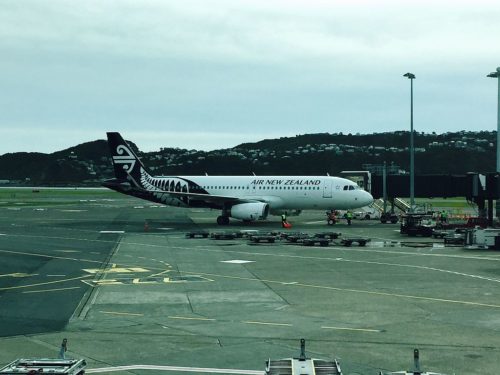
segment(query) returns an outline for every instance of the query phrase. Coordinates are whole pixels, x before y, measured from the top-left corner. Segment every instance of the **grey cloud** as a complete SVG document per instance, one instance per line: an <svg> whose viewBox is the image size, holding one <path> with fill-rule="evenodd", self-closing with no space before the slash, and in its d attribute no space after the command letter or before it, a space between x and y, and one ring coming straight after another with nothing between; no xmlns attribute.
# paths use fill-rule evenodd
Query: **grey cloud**
<svg viewBox="0 0 500 375"><path fill-rule="evenodd" d="M0 131L12 127L31 129L45 127L73 139L67 128L79 127L82 142L109 129L145 132L144 142L153 142L156 134L177 134L176 139L200 138L199 148L212 148L200 134L208 128L221 135L221 145L231 146L251 136L266 138L269 133L278 134L335 131L370 132L403 129L407 126L409 82L401 76L407 71L415 72L416 128L421 131L441 131L475 128L495 128L496 84L484 76L500 64L496 38L500 33L500 6L478 2L474 7L456 3L454 8L437 4L363 3L359 6L329 1L240 1L201 2L197 1L88 1L81 3L66 1L2 1L0 16L0 107ZM35 149L41 144L27 137L24 144L16 144L19 150ZM6 144L12 145L19 140L4 132ZM58 139L53 139L52 150L60 148ZM190 136L181 137L180 129Z"/></svg>

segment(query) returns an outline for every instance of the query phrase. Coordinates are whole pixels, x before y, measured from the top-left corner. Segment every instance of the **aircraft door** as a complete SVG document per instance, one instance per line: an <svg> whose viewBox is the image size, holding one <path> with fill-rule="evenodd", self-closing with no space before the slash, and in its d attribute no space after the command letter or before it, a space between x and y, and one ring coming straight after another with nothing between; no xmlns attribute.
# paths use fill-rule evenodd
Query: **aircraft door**
<svg viewBox="0 0 500 375"><path fill-rule="evenodd" d="M323 198L332 198L332 181L328 180L327 180L323 182Z"/></svg>

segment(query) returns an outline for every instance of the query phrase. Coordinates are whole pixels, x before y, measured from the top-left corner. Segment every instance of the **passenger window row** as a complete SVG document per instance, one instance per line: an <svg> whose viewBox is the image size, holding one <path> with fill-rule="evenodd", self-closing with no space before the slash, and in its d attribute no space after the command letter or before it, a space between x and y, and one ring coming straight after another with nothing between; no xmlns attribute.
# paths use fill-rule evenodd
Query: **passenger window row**
<svg viewBox="0 0 500 375"><path fill-rule="evenodd" d="M258 189L261 190L320 190L320 187L297 187L291 186L293 187L287 186L288 187L276 186L277 187L271 186L272 187L267 186L261 187L263 186L259 186ZM245 189L245 187L239 186L203 186L203 189L218 189L220 190L225 189L238 190ZM247 185L246 189L250 189L249 185L248 187Z"/></svg>

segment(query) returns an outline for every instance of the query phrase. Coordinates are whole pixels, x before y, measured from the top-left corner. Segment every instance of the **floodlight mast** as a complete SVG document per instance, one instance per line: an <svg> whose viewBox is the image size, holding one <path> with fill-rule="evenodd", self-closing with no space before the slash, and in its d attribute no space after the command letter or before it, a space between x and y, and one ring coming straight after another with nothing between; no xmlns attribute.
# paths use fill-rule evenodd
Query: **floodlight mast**
<svg viewBox="0 0 500 375"><path fill-rule="evenodd" d="M497 78L498 82L498 94L497 115L497 146L496 157L497 155L496 162L496 170L499 174L500 172L500 67L497 67L496 72L492 72L486 76L492 78Z"/></svg>
<svg viewBox="0 0 500 375"><path fill-rule="evenodd" d="M402 76L409 78L411 83L410 96L411 101L410 120L410 213L413 213L415 205L414 198L414 141L413 118L413 79L416 78L414 74L408 72Z"/></svg>
<svg viewBox="0 0 500 375"><path fill-rule="evenodd" d="M497 67L496 71L491 73L486 76L492 78L497 78L498 84L498 89L497 118L497 134L496 157L496 170L497 174L500 173L500 67ZM500 200L497 200L495 205L496 207L496 214L497 220L500 216Z"/></svg>

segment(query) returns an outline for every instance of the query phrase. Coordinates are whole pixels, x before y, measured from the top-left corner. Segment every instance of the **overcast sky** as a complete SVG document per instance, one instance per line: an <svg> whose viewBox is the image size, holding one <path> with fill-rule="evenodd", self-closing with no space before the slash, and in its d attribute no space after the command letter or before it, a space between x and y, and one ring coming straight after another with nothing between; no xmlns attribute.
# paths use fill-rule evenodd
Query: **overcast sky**
<svg viewBox="0 0 500 375"><path fill-rule="evenodd" d="M218 1L160 0L111 1L1 0L0 5L0 153L23 151L51 152L96 139L105 139L105 131L118 131L145 151L168 147L211 149L232 147L240 143L276 137L319 132L370 133L409 129L410 82L401 75L409 71L414 74L415 131L496 130L497 82L485 76L500 65L500 2L486 1L463 2L449 1L269 0L222 0Z"/></svg>

